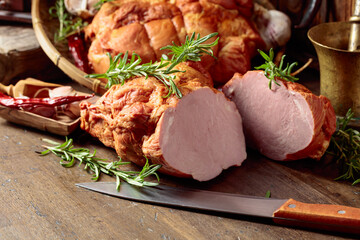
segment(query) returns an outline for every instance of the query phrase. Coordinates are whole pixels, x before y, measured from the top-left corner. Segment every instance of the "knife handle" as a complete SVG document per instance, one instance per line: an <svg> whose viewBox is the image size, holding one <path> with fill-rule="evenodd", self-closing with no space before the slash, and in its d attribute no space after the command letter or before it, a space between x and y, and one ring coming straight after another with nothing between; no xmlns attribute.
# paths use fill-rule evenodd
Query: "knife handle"
<svg viewBox="0 0 360 240"><path fill-rule="evenodd" d="M360 208L349 207L340 205L320 204L309 204L289 199L278 209L273 213L274 221L279 224L296 226L334 231L338 231L350 233L360 234Z"/></svg>

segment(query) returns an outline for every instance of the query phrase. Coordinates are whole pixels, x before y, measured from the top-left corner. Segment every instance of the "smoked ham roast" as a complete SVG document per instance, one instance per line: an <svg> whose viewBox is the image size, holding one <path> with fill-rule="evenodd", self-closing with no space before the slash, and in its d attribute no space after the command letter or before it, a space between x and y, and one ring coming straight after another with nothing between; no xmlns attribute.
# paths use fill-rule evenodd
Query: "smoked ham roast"
<svg viewBox="0 0 360 240"><path fill-rule="evenodd" d="M85 36L91 43L88 54L88 58L95 73L105 73L109 66L109 60L106 53L110 52L112 56L128 51L130 56L134 52L141 57L142 63L159 60L162 54L166 54L168 50L160 50L161 47L174 43L179 45L185 41L185 37L195 32L203 37L211 33L219 32L219 44L213 48L215 59L207 55L203 56L202 61L203 66L210 72L214 81L220 83L225 83L232 77L235 72L244 73L250 69L250 59L257 54L256 49L265 47L265 43L253 26L250 20L253 12L253 4L251 0L179 0L175 1L163 0L117 0L105 3L95 16L91 24L85 28ZM209 43L215 40L210 38Z"/></svg>
<svg viewBox="0 0 360 240"><path fill-rule="evenodd" d="M323 155L328 147L331 136L336 129L336 117L332 106L327 98L323 96L317 96L312 93L305 87L297 83L276 79L280 86L272 83L272 89L269 89L269 79L265 76L263 71L249 71L245 75L237 74L223 87L224 94L233 101L234 101L242 117L245 137L247 145L259 150L262 154L273 160L293 160L307 158L320 159Z"/></svg>
<svg viewBox="0 0 360 240"><path fill-rule="evenodd" d="M184 96L180 99L173 95L168 98L164 98L168 91L160 81L153 77L146 78L140 77L129 80L123 85L114 85L93 105L87 102L82 102L80 106L81 110L81 128L98 138L104 145L114 148L119 156L125 160L129 160L140 166L144 165L146 160L144 156L153 164L162 164L160 172L180 177L191 177L200 181L210 180L220 174L222 170L234 165L239 166L246 158L246 150L241 117L234 103L228 100L223 93L212 87L213 83L209 75L202 71L199 63L190 62L178 64L176 68L185 72L176 73L175 83Z"/></svg>

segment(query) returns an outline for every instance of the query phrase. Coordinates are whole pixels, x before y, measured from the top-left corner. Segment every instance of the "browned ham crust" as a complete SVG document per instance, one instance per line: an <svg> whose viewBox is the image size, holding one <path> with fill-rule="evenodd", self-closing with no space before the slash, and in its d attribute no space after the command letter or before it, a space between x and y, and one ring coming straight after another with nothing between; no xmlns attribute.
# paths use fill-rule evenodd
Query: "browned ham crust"
<svg viewBox="0 0 360 240"><path fill-rule="evenodd" d="M129 51L130 55L134 52L141 56L143 62L159 60L162 54L166 54L168 50L160 50L161 47L174 43L178 45L184 42L186 35L190 35L194 32L199 33L202 37L214 32L218 32L220 37L219 44L213 47L214 54L217 58L215 59L208 55L203 56L202 61L203 66L209 71L215 82L224 83L230 79L235 72L244 73L250 69L250 60L257 53L255 49L264 47L264 43L260 36L250 22L253 9L252 1L248 0L239 1L211 0L180 0L176 1L158 0L118 0L105 3L85 31L86 38L91 41L88 57L95 73L104 73L108 69L109 61L106 53L110 52L112 56ZM212 42L215 38L208 40Z"/></svg>

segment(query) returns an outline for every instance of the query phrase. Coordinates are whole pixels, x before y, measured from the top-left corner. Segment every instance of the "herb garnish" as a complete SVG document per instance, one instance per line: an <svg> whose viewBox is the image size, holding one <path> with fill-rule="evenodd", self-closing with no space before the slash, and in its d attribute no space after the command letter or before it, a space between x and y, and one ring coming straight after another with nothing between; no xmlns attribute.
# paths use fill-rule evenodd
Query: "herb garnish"
<svg viewBox="0 0 360 240"><path fill-rule="evenodd" d="M95 3L93 7L94 7L94 9L98 11L104 3L113 1L115 0L100 0L96 3Z"/></svg>
<svg viewBox="0 0 360 240"><path fill-rule="evenodd" d="M168 93L165 98L169 97L171 94L175 94L178 98L182 98L182 94L174 82L176 76L172 74L181 71L173 69L178 64L189 60L192 61L201 61L202 54L207 54L214 57L211 48L218 43L218 38L213 42L209 44L202 44L219 33L212 33L200 39L200 34L197 35L197 39L195 39L195 33L193 33L190 38L187 35L185 43L178 47L173 41L173 45L166 46L160 49L168 49L172 51L168 54L174 56L169 60L168 56L164 55L163 56L160 61L146 63L141 65L141 57L135 53L133 53L130 60L128 58L128 53L127 51L121 59L122 53L119 54L113 58L108 52L107 54L110 60L110 64L106 73L102 74L94 74L86 75L87 78L102 78L109 79L105 87L108 88L115 84L124 84L125 81L134 76L143 76L147 78L150 76L154 77L161 81L168 89Z"/></svg>
<svg viewBox="0 0 360 240"><path fill-rule="evenodd" d="M57 0L54 7L49 8L49 13L51 17L58 18L59 22L59 28L57 32L55 32L54 36L54 40L56 43L64 40L69 36L77 32L80 32L83 27L87 25L87 22L83 22L83 20L79 17L74 18L71 14L67 12L65 5L64 0Z"/></svg>
<svg viewBox="0 0 360 240"><path fill-rule="evenodd" d="M84 77L91 78L104 78L109 79L105 87L109 88L113 85L119 84L123 85L125 81L132 77L137 76L144 76L146 79L150 76L154 77L161 81L168 89L168 94L164 97L168 97L172 94L175 94L179 98L183 97L173 80L175 79L175 75L170 75L181 71L177 70L173 70L169 68L163 69L168 66L171 62L161 59L160 64L159 62L151 63L153 62L146 63L141 65L141 59L139 55L133 53L129 62L128 59L128 53L127 51L121 59L122 53L119 54L113 58L107 52L110 62L109 68L106 73L102 74L89 74Z"/></svg>
<svg viewBox="0 0 360 240"><path fill-rule="evenodd" d="M347 127L354 114L350 108L343 118L337 119L337 129L331 138L329 147L327 153L335 157L336 162L339 166L341 171L343 174L334 180L353 180L352 186L360 182L360 135L359 131Z"/></svg>
<svg viewBox="0 0 360 240"><path fill-rule="evenodd" d="M270 198L271 197L271 193L270 190L268 190L265 195L265 198Z"/></svg>
<svg viewBox="0 0 360 240"><path fill-rule="evenodd" d="M272 83L273 82L279 86L281 85L276 81L276 77L287 81L293 82L298 80L299 79L291 75L291 70L292 72L293 67L297 65L297 62L295 62L290 65L288 63L285 69L282 69L283 65L283 62L286 55L283 55L280 62L278 67L273 61L274 57L274 52L272 48L271 48L268 55L262 51L258 49L258 51L263 58L264 58L266 62L260 66L254 68L257 69L263 69L266 77L269 79L269 89L271 89Z"/></svg>
<svg viewBox="0 0 360 240"><path fill-rule="evenodd" d="M172 64L169 68L171 69L181 62L189 61L201 61L202 54L207 54L214 57L213 52L211 48L218 44L219 37L213 42L209 44L202 44L211 38L219 34L217 33L213 33L206 36L200 39L200 34L197 35L197 39L195 39L195 32L190 36L192 37L186 36L185 43L179 46L173 42L173 45L169 45L161 48L160 50L164 50L167 49L171 51L168 55L173 55L171 60Z"/></svg>
<svg viewBox="0 0 360 240"><path fill-rule="evenodd" d="M143 180L147 177L154 174L159 182L159 178L156 172L162 165L148 165L148 159L146 159L146 163L140 172L136 171L123 171L118 168L120 165L130 164L130 162L122 162L121 157L119 161L110 162L105 159L102 159L95 156L96 150L92 153L90 153L89 149L81 148L74 148L73 144L73 140L66 138L65 142L61 144L47 139L42 140L55 146L43 146L48 149L39 153L42 155L46 155L50 153L50 152L61 158L60 163L63 167L70 167L74 166L76 160L80 162L85 164L84 170L90 169L94 173L92 179L92 180L97 181L99 178L101 172L111 176L116 176L116 189L119 190L121 183L121 179L133 185L140 186L155 186L159 184L155 182L150 182Z"/></svg>

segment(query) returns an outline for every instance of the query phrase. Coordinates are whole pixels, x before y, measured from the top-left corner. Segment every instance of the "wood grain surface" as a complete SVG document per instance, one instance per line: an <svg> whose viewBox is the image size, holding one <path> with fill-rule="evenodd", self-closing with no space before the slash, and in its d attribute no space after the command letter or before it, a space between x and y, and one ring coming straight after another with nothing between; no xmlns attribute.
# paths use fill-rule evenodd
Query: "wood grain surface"
<svg viewBox="0 0 360 240"><path fill-rule="evenodd" d="M64 168L59 163L60 159L53 155L41 156L36 152L44 150L42 138L46 138L60 142L64 141L64 137L10 123L0 117L0 239L147 239L230 239L234 240L245 239L356 239L355 236L279 226L268 220L249 217L198 212L152 205L111 197L77 187L75 183L91 181L91 174L78 165L71 168ZM360 185L354 186L347 182L333 180L338 174L335 166L323 160L319 162L309 159L292 162L275 162L262 157L254 151L248 151L249 157L242 166L228 169L215 179L207 182L199 182L188 179L179 179L161 175L161 183L225 192L262 196L269 190L273 198L292 198L298 201L323 204L337 204L360 208ZM114 150L105 147L97 140L92 138L86 133L79 129L70 135L74 140L76 147L85 147L97 151L97 156L113 160L117 158ZM114 178L103 175L99 181L115 181ZM304 85L317 86L316 82L304 81ZM130 169L138 169L135 165L125 166ZM76 84L77 90L85 90Z"/></svg>
<svg viewBox="0 0 360 240"><path fill-rule="evenodd" d="M40 77L46 80L58 77L64 74L54 65L41 48L35 36L34 30L31 27L31 25L15 25L0 21L0 83L7 85L14 82L14 81L28 77ZM42 73L41 77L38 73Z"/></svg>

